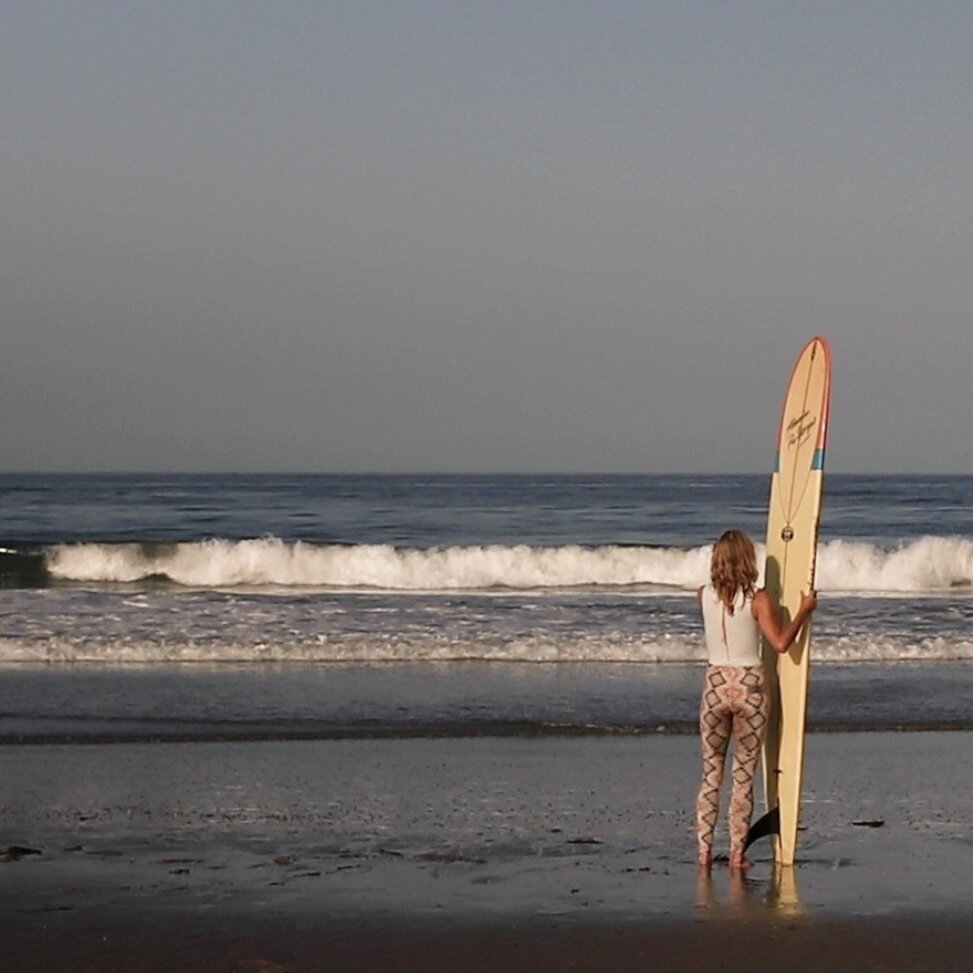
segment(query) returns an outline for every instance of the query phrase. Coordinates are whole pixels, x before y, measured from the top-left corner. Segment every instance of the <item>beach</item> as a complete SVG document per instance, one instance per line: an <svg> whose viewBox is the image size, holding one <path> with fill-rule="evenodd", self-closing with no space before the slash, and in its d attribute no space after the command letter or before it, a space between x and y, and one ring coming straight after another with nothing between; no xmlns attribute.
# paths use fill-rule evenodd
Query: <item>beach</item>
<svg viewBox="0 0 973 973"><path fill-rule="evenodd" d="M692 736L456 739L7 745L2 748L0 903L7 971L132 970L631 969L634 963L660 969L741 969L760 955L793 968L935 970L967 968L973 941L967 922L973 851L968 817L973 785L969 732L812 733L808 740L804 817L796 868L775 871L766 841L753 848L756 865L740 880L718 861L708 878L694 866L693 820L698 744Z"/></svg>
<svg viewBox="0 0 973 973"><path fill-rule="evenodd" d="M803 814L796 868L775 871L767 841L753 846L754 867L739 881L719 859L708 877L695 867L694 808L699 770L697 719L703 648L694 588L706 578L709 546L730 518L759 538L766 524L766 477L121 475L5 476L0 529L0 952L2 973L281 971L749 970L761 965L798 970L965 971L973 954L970 932L973 642L973 477L838 477L829 479L820 550L821 605L814 618Z"/></svg>

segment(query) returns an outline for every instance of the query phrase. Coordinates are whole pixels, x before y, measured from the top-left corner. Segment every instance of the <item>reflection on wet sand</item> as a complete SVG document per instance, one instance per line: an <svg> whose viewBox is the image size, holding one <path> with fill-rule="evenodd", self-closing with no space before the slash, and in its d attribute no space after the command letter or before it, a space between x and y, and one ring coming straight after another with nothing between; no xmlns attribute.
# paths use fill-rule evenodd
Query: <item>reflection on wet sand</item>
<svg viewBox="0 0 973 973"><path fill-rule="evenodd" d="M772 915L798 916L802 913L797 885L795 868L773 865L769 880L759 879L746 872L737 870L718 870L715 876L712 870L700 867L697 874L696 899L697 908L718 917L749 918Z"/></svg>
<svg viewBox="0 0 973 973"><path fill-rule="evenodd" d="M802 909L796 879L796 868L775 865L772 872L769 886L767 891L766 902L775 912L790 916L796 916L802 914Z"/></svg>

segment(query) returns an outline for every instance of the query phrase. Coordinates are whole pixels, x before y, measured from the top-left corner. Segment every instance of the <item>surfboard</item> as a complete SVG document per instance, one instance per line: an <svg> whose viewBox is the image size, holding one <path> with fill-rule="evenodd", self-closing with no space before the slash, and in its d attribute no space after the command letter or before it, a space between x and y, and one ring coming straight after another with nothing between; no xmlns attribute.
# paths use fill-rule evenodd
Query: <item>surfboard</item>
<svg viewBox="0 0 973 973"><path fill-rule="evenodd" d="M818 529L822 502L831 377L831 356L827 340L817 335L803 348L794 366L784 400L778 434L775 468L771 478L764 585L780 607L781 624L787 624L800 605L802 594L814 588ZM761 650L772 702L763 752L763 766L768 818L778 825L774 839L774 855L777 865L790 866L794 862L800 813L811 633L810 619L790 649L781 656L765 642ZM766 820L753 825L756 831L762 823L767 833Z"/></svg>

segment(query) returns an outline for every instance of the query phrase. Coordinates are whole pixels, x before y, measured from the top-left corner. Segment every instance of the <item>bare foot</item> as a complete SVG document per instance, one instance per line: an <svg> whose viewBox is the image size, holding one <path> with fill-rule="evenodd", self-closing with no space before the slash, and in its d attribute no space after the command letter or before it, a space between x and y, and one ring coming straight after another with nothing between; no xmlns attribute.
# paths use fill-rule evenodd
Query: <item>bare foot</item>
<svg viewBox="0 0 973 973"><path fill-rule="evenodd" d="M700 868L710 869L712 865L712 851L699 851L697 859L697 863Z"/></svg>
<svg viewBox="0 0 973 973"><path fill-rule="evenodd" d="M736 870L745 871L752 867L754 863L750 860L742 855L743 854L737 855L731 854L729 861L729 866L731 870Z"/></svg>

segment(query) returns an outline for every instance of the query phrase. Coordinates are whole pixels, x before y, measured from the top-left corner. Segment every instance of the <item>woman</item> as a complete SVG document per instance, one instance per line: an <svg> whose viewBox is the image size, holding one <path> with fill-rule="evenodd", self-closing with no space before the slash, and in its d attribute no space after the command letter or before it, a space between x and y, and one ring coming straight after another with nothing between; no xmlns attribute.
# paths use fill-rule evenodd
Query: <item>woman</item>
<svg viewBox="0 0 973 973"><path fill-rule="evenodd" d="M730 868L747 869L752 863L744 857L743 849L753 810L753 779L767 725L769 700L764 690L764 676L760 655L760 634L777 653L787 652L818 603L815 592L802 595L801 607L787 626L780 627L775 602L765 589L755 590L758 574L754 544L746 533L733 529L724 533L713 547L709 585L699 588L698 595L703 618L708 658L700 709L700 726L703 762L702 782L697 801L698 862L707 869L712 864L712 847L726 754L731 735L735 738L731 801L729 806Z"/></svg>

